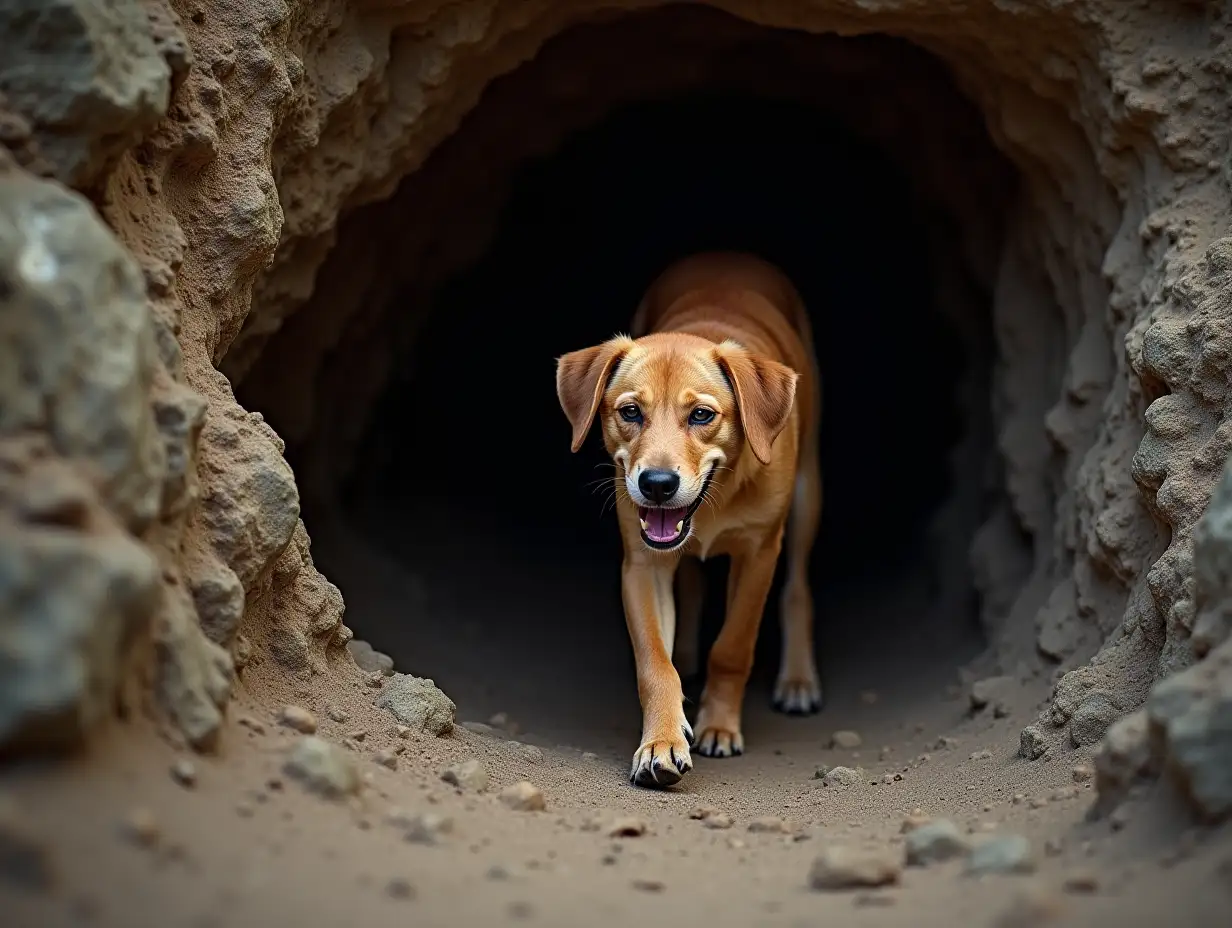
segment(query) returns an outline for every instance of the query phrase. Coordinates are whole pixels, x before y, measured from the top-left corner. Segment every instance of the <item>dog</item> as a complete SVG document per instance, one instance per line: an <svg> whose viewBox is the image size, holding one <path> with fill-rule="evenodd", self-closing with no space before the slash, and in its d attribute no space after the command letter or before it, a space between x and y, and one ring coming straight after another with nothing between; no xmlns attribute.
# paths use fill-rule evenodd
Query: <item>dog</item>
<svg viewBox="0 0 1232 928"><path fill-rule="evenodd" d="M622 598L634 655L644 725L629 777L635 785L654 788L676 784L692 767L691 748L708 758L743 754L742 705L758 631L782 547L786 545L786 582L780 605L783 646L773 705L788 714L810 714L822 708L822 689L813 650L814 612L807 567L822 513L822 484L819 443L821 379L805 304L782 270L756 256L738 253L707 253L690 256L668 267L651 285L632 319L631 332L557 359L557 397L572 429L571 451L578 452L597 418L614 467L618 518L623 541ZM717 554L731 556L725 620L710 653L695 728L685 718L681 678L696 671L703 588L700 561Z"/></svg>

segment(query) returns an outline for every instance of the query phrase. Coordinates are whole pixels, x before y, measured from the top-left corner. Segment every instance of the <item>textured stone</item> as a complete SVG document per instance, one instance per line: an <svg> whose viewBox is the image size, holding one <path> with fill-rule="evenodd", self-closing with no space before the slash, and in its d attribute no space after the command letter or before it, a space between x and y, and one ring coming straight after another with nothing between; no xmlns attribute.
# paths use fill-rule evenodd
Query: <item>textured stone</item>
<svg viewBox="0 0 1232 928"><path fill-rule="evenodd" d="M1107 694L1096 692L1087 697L1078 708L1070 719L1070 735L1075 746L1086 746L1096 744L1108 729L1123 713Z"/></svg>
<svg viewBox="0 0 1232 928"><path fill-rule="evenodd" d="M287 775L300 782L309 790L331 799L340 799L359 792L360 781L357 771L349 753L336 745L315 736L305 736L295 743L283 767Z"/></svg>
<svg viewBox="0 0 1232 928"><path fill-rule="evenodd" d="M838 845L831 845L824 848L815 858L810 869L808 881L811 888L820 891L828 891L883 886L897 883L901 877L902 866L897 856L887 850L861 850Z"/></svg>
<svg viewBox="0 0 1232 928"><path fill-rule="evenodd" d="M439 736L448 734L453 730L457 706L430 680L403 674L395 674L382 692L376 703L378 707L385 708L406 725L417 731L427 731Z"/></svg>
<svg viewBox="0 0 1232 928"><path fill-rule="evenodd" d="M387 676L392 676L394 672L394 663L392 658L385 654L376 650L367 642L357 639L353 639L347 643L347 648L355 662L360 669L372 673L380 673Z"/></svg>
<svg viewBox="0 0 1232 928"><path fill-rule="evenodd" d="M970 845L953 822L946 820L935 820L908 831L905 841L906 862L908 866L927 866L931 864L943 862L966 855Z"/></svg>
<svg viewBox="0 0 1232 928"><path fill-rule="evenodd" d="M965 871L968 875L977 876L996 874L1026 874L1035 871L1036 864L1030 843L1026 838L1016 835L1005 835L987 839L971 848L967 860Z"/></svg>

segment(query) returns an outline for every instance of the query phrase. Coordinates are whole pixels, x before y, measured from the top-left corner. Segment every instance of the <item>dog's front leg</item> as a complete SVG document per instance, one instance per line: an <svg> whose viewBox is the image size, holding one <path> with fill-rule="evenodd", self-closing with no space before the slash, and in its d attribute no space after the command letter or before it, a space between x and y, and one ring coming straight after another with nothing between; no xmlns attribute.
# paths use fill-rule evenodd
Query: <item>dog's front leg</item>
<svg viewBox="0 0 1232 928"><path fill-rule="evenodd" d="M724 757L742 754L744 748L741 721L744 693L752 666L757 635L774 575L782 540L781 528L763 547L733 554L729 575L727 611L722 629L710 652L706 683L697 720L696 749L705 757Z"/></svg>
<svg viewBox="0 0 1232 928"><path fill-rule="evenodd" d="M646 787L664 787L678 782L692 767L689 749L693 734L684 715L681 682L670 656L675 624L673 592L674 558L657 556L643 559L625 559L622 588L627 625L634 652L643 721L641 743L633 759L630 778L634 784Z"/></svg>

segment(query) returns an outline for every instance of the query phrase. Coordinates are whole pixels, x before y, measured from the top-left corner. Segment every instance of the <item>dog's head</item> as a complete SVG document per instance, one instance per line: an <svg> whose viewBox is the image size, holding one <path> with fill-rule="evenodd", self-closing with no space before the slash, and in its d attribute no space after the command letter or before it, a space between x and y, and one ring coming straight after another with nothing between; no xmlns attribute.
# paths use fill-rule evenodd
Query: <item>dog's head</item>
<svg viewBox="0 0 1232 928"><path fill-rule="evenodd" d="M794 400L798 374L786 366L753 353L732 341L718 343L683 333L657 333L635 340L622 335L596 346L564 355L557 363L557 390L560 403L572 426L572 451L580 449L596 417L600 420L606 449L615 461L627 495L638 508L643 542L652 549L670 551L684 544L690 534L691 520L711 486L734 468L746 445L760 463L769 464L773 443L787 423Z"/></svg>

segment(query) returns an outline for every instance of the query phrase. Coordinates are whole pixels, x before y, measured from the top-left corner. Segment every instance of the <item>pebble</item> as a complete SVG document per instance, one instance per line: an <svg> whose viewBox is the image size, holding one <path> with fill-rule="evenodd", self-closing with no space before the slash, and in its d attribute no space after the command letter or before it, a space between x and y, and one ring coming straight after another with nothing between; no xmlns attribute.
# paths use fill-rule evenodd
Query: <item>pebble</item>
<svg viewBox="0 0 1232 928"><path fill-rule="evenodd" d="M1073 767L1071 772L1072 778L1075 783L1084 783L1092 780L1095 772L1092 764L1084 763Z"/></svg>
<svg viewBox="0 0 1232 928"><path fill-rule="evenodd" d="M536 764L542 763L544 759L544 755L541 749L532 745L522 745L519 751L520 756L528 762Z"/></svg>
<svg viewBox="0 0 1232 928"><path fill-rule="evenodd" d="M733 827L734 821L733 817L727 813L717 812L704 818L703 821L706 828L717 830L726 830Z"/></svg>
<svg viewBox="0 0 1232 928"><path fill-rule="evenodd" d="M809 874L808 881L811 888L820 891L826 891L865 887L879 887L897 883L901 875L902 867L897 855L885 850L860 850L836 845L824 848L814 859Z"/></svg>
<svg viewBox="0 0 1232 928"><path fill-rule="evenodd" d="M346 723L349 719L349 714L343 710L333 705L327 705L325 709L325 713L333 722L341 724Z"/></svg>
<svg viewBox="0 0 1232 928"><path fill-rule="evenodd" d="M992 751L988 749L983 749L969 754L969 760L974 761L979 761L992 759L993 755Z"/></svg>
<svg viewBox="0 0 1232 928"><path fill-rule="evenodd" d="M753 819L748 823L747 830L753 833L793 834L796 830L794 823L776 816L761 816Z"/></svg>
<svg viewBox="0 0 1232 928"><path fill-rule="evenodd" d="M161 833L156 817L150 809L143 807L139 807L130 811L125 820L123 830L128 839L143 847L151 847L158 843Z"/></svg>
<svg viewBox="0 0 1232 928"><path fill-rule="evenodd" d="M486 878L493 881L504 881L509 879L510 875L508 870L504 866L498 865L492 865L486 872Z"/></svg>
<svg viewBox="0 0 1232 928"><path fill-rule="evenodd" d="M665 885L662 881L654 879L636 879L632 881L632 887L636 890L644 892L655 893L661 892L665 889Z"/></svg>
<svg viewBox="0 0 1232 928"><path fill-rule="evenodd" d="M957 747L961 743L958 738L950 736L940 736L935 743L936 750L951 750Z"/></svg>
<svg viewBox="0 0 1232 928"><path fill-rule="evenodd" d="M440 837L453 832L453 821L451 817L440 813L432 812L423 812L407 817L403 823L404 840L413 843L434 845Z"/></svg>
<svg viewBox="0 0 1232 928"><path fill-rule="evenodd" d="M278 721L284 726L300 733L310 735L316 732L318 725L316 717L308 710L296 705L287 705L282 708Z"/></svg>
<svg viewBox="0 0 1232 928"><path fill-rule="evenodd" d="M171 776L177 783L186 788L191 788L195 786L197 781L197 773L196 768L192 761L186 758L181 758L174 762L170 769Z"/></svg>
<svg viewBox="0 0 1232 928"><path fill-rule="evenodd" d="M1024 837L1016 835L1006 835L988 839L972 848L967 859L966 872L973 876L982 876L988 874L1022 874L1034 872L1036 866L1029 841Z"/></svg>
<svg viewBox="0 0 1232 928"><path fill-rule="evenodd" d="M1065 891L1074 894L1091 894L1097 892L1099 885L1098 877L1093 872L1087 871L1078 871L1067 876L1062 885Z"/></svg>
<svg viewBox="0 0 1232 928"><path fill-rule="evenodd" d="M907 865L922 867L951 860L969 854L970 847L958 828L952 821L942 819L922 825L907 834L905 842Z"/></svg>
<svg viewBox="0 0 1232 928"><path fill-rule="evenodd" d="M392 898L400 900L407 900L414 899L416 895L414 887L406 878L392 878L386 885L386 893Z"/></svg>
<svg viewBox="0 0 1232 928"><path fill-rule="evenodd" d="M598 755L592 752L586 751L588 752L582 752L581 757L582 761L592 762L598 760Z"/></svg>
<svg viewBox="0 0 1232 928"><path fill-rule="evenodd" d="M977 681L971 686L969 697L972 709L978 712L992 706L995 716L1003 717L1009 714L1008 696L1016 688L1017 682L1012 676L994 676Z"/></svg>
<svg viewBox="0 0 1232 928"><path fill-rule="evenodd" d="M622 817L612 822L607 829L607 835L612 838L623 837L640 837L647 833L648 827L645 821L636 817Z"/></svg>
<svg viewBox="0 0 1232 928"><path fill-rule="evenodd" d="M392 770L396 770L398 765L397 755L390 751L382 750L373 755L373 760L378 764Z"/></svg>
<svg viewBox="0 0 1232 928"><path fill-rule="evenodd" d="M857 732L849 730L841 730L833 733L830 740L830 748L848 750L857 748L862 745L862 738Z"/></svg>
<svg viewBox="0 0 1232 928"><path fill-rule="evenodd" d="M1020 732L1020 740L1019 755L1029 760L1036 760L1043 756L1048 746L1042 732L1035 726L1027 726Z"/></svg>
<svg viewBox="0 0 1232 928"><path fill-rule="evenodd" d="M305 736L293 747L283 767L285 773L313 792L330 799L338 799L358 793L361 781L349 754L337 746L316 736Z"/></svg>
<svg viewBox="0 0 1232 928"><path fill-rule="evenodd" d="M368 642L352 638L346 646L356 664L365 672L386 675L392 675L394 671L394 660L386 654L375 650Z"/></svg>
<svg viewBox="0 0 1232 928"><path fill-rule="evenodd" d="M697 806L688 813L688 818L696 820L704 820L718 813L718 809L712 806Z"/></svg>
<svg viewBox="0 0 1232 928"><path fill-rule="evenodd" d="M404 674L395 673L376 701L376 707L387 709L402 723L417 731L426 731L439 737L449 734L454 729L456 706L452 700L438 688L432 680ZM374 676L378 683L383 679L379 674Z"/></svg>
<svg viewBox="0 0 1232 928"><path fill-rule="evenodd" d="M828 771L822 779L825 786L851 786L863 779L863 771L843 766L836 766Z"/></svg>
<svg viewBox="0 0 1232 928"><path fill-rule="evenodd" d="M544 795L540 789L527 781L519 781L500 791L499 798L502 803L511 809L517 811L542 811L546 809L546 803Z"/></svg>
<svg viewBox="0 0 1232 928"><path fill-rule="evenodd" d="M441 775L442 780L461 789L476 792L481 792L486 789L489 781L488 773L484 767L478 760L471 759L450 766Z"/></svg>
<svg viewBox="0 0 1232 928"><path fill-rule="evenodd" d="M4 797L0 802L0 880L27 890L38 892L49 892L54 887L55 877L49 847L40 839L13 802Z"/></svg>

